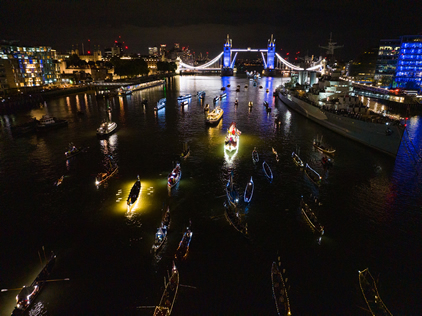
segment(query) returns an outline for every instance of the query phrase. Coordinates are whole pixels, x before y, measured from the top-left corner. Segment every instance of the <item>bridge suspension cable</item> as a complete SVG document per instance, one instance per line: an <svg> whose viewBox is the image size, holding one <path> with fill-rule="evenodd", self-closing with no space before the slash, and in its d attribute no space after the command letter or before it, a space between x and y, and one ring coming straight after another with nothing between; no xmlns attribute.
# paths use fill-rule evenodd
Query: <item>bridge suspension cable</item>
<svg viewBox="0 0 422 316"><path fill-rule="evenodd" d="M206 68L211 65L218 61L223 54L225 52L221 52L219 55L212 60L207 63L203 64L204 65L197 66L197 67L186 64L180 60L179 63L179 65L186 68L195 70L196 69L202 69ZM221 69L219 68L214 68L217 69ZM210 69L212 68L207 68Z"/></svg>

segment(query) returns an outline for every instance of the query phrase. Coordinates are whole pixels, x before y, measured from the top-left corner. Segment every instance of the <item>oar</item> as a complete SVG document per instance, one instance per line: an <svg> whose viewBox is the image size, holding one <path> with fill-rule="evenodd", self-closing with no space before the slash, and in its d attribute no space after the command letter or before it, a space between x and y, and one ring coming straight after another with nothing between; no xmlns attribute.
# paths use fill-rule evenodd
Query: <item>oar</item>
<svg viewBox="0 0 422 316"><path fill-rule="evenodd" d="M139 309L143 309L156 308L156 306L139 306L135 308Z"/></svg>
<svg viewBox="0 0 422 316"><path fill-rule="evenodd" d="M64 278L66 279L58 279L46 280L43 282L52 282L63 281L67 281L71 280L68 278ZM1 292L4 292L18 290L22 290L23 288L22 286L21 288L7 289L1 289L0 293Z"/></svg>
<svg viewBox="0 0 422 316"><path fill-rule="evenodd" d="M189 285L179 284L179 286L190 288L197 289L197 287L191 286Z"/></svg>

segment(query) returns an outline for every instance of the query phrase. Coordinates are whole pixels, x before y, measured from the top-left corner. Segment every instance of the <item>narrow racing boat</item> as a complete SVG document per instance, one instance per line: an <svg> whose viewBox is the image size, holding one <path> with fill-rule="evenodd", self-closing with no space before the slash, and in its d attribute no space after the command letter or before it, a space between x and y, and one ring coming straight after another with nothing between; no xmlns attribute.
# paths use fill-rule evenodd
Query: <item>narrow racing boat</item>
<svg viewBox="0 0 422 316"><path fill-rule="evenodd" d="M233 170L230 175L229 179L226 186L226 194L230 205L235 206L239 203L239 195L234 186L233 177Z"/></svg>
<svg viewBox="0 0 422 316"><path fill-rule="evenodd" d="M154 245L152 247L151 251L155 254L157 254L161 249L167 238L167 235L170 228L170 213L169 206L164 214L161 223L161 224L159 228L157 228L157 231L155 235Z"/></svg>
<svg viewBox="0 0 422 316"><path fill-rule="evenodd" d="M180 164L181 163L177 163L175 167L172 171L168 176L168 187L171 188L175 186L180 180L182 174Z"/></svg>
<svg viewBox="0 0 422 316"><path fill-rule="evenodd" d="M253 195L254 189L254 183L252 177L252 175L245 189L244 196L244 200L247 204L248 203L251 201Z"/></svg>
<svg viewBox="0 0 422 316"><path fill-rule="evenodd" d="M269 165L264 161L262 165L264 172L267 178L271 181L273 180L273 174L271 169Z"/></svg>
<svg viewBox="0 0 422 316"><path fill-rule="evenodd" d="M273 261L271 269L271 276L273 296L275 303L278 316L287 316L291 315L289 299L283 276L279 270L277 264Z"/></svg>
<svg viewBox="0 0 422 316"><path fill-rule="evenodd" d="M131 206L136 202L139 196L141 189L141 183L139 175L137 176L137 180L133 185L127 199L127 203L128 211L130 211Z"/></svg>
<svg viewBox="0 0 422 316"><path fill-rule="evenodd" d="M172 273L168 281L165 285L165 288L163 293L159 304L155 308L153 316L170 316L176 299L179 285L179 273L174 262L173 261Z"/></svg>
<svg viewBox="0 0 422 316"><path fill-rule="evenodd" d="M176 251L175 258L179 260L183 260L186 259L189 251L190 244L192 237L193 233L191 229L191 222L190 225L186 227L186 229L182 238Z"/></svg>
<svg viewBox="0 0 422 316"><path fill-rule="evenodd" d="M224 203L225 211L225 215L226 219L229 223L231 225L239 232L243 234L247 239L248 237L248 233L247 224L243 224L239 214L235 206L230 205L226 203Z"/></svg>
<svg viewBox="0 0 422 316"><path fill-rule="evenodd" d="M318 219L315 214L311 209L308 204L304 202L303 195L301 198L300 207L302 214L312 230L320 234L320 235L324 235L324 226L323 226L319 223Z"/></svg>
<svg viewBox="0 0 422 316"><path fill-rule="evenodd" d="M321 183L322 178L317 171L316 171L312 168L306 163L305 168L305 173L312 182L317 186L319 186Z"/></svg>
<svg viewBox="0 0 422 316"><path fill-rule="evenodd" d="M259 155L256 149L256 147L254 147L254 150L252 152L252 159L254 163L260 162L259 161Z"/></svg>

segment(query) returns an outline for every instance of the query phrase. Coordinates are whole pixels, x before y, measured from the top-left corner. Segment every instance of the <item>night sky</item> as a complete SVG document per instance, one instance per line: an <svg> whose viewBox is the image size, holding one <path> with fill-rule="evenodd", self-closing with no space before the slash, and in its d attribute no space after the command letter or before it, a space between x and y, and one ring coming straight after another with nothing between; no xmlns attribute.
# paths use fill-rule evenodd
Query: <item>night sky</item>
<svg viewBox="0 0 422 316"><path fill-rule="evenodd" d="M385 0L379 1L367 0L305 1L301 0L287 1L274 0L212 1L195 0L175 1L123 1L113 0L95 1L91 0L77 1L64 0L60 1L18 1L0 0L0 39L17 39L21 45L46 45L63 52L71 49L72 45L84 43L86 52L88 38L92 45L98 45L102 48L109 47L120 37L128 47L128 53L136 53L147 54L149 46L164 44L170 49L176 41L182 46L189 46L192 51L206 53L213 57L223 50L223 46L227 33L233 38L233 48L265 48L271 33L276 39L277 50L283 57L288 51L291 55L299 51L301 55L324 55L325 51L317 46L327 44L331 31L333 35L333 40L344 47L336 51L336 58L347 60L354 58L368 48L378 45L380 39L396 38L402 35L415 35L422 32L422 19L420 18L421 2L404 0L396 1Z"/></svg>

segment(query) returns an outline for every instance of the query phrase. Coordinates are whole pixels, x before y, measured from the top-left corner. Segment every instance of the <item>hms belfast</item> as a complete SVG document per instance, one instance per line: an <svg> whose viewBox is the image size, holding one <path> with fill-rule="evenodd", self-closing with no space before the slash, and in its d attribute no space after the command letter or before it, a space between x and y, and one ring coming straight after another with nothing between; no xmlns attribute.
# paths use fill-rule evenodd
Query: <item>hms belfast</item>
<svg viewBox="0 0 422 316"><path fill-rule="evenodd" d="M394 118L380 115L371 111L359 101L358 97L354 96L352 85L348 81L340 80L340 73L328 67L331 71L331 73L326 72L327 67L327 63L324 59L323 63L324 73L318 82L314 84L315 78L316 77L314 72L310 74L311 87L307 89L305 85L288 83L284 86L279 87L276 94L285 105L315 122L337 133L374 149L394 157L396 157L404 132L405 126L398 120ZM299 74L299 83L305 82L304 78L308 73L305 71ZM329 45L329 49L333 50L333 45ZM330 41L330 44L335 44Z"/></svg>

